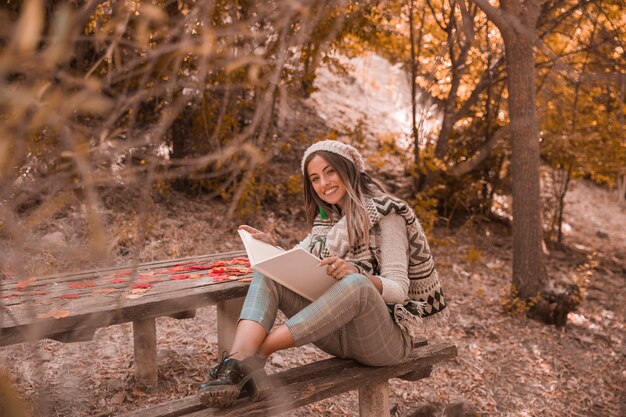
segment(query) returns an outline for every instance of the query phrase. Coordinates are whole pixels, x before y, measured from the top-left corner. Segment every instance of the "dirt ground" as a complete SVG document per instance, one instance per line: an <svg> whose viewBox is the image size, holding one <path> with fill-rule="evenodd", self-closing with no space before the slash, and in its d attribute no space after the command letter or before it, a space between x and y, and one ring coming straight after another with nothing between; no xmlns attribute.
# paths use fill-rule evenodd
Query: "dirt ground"
<svg viewBox="0 0 626 417"><path fill-rule="evenodd" d="M579 182L570 195L564 248L551 250L547 256L550 276L583 284L584 300L578 311L571 314L564 330L504 313L500 305L511 277L511 236L506 226L469 223L457 230L438 228L429 234L452 315L446 325L426 332L431 337L454 341L460 353L456 359L439 366L430 378L414 383L396 380L391 381L391 403L396 415L408 415L426 402L440 407L459 401L471 403L481 416L626 416L625 317L625 277L624 240L625 211L604 191ZM201 309L195 319L179 320L164 318L157 321L159 386L147 391L133 382L132 331L129 324L99 329L91 342L67 344L49 341L0 348L0 367L7 371L23 396L33 401L42 416L78 416L115 414L194 394L217 357L214 308ZM242 247L235 232L236 222L222 219L226 205L173 192L150 207L150 227L140 245L129 247L122 242L116 242L115 263L131 258L146 261L211 253ZM349 393L302 408L287 415L358 416L357 393ZM276 216L259 216L256 225L277 232L286 247L305 235L304 225L278 211ZM328 356L311 345L273 354L267 370L273 372ZM41 231L43 238L62 244L81 242L75 225L79 213L69 212ZM106 212L111 231L121 234L133 217L128 208ZM45 272L66 267L69 260L51 248L48 256L38 260L37 268Z"/></svg>

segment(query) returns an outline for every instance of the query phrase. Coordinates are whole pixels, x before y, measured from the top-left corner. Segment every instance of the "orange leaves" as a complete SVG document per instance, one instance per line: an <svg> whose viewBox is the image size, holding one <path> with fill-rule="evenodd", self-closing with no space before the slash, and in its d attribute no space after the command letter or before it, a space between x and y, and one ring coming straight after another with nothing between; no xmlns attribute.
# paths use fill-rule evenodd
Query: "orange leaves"
<svg viewBox="0 0 626 417"><path fill-rule="evenodd" d="M61 319L59 318L64 318L69 316L69 311L64 309L56 309L54 308L45 313L38 313L36 317L40 319L50 318Z"/></svg>
<svg viewBox="0 0 626 417"><path fill-rule="evenodd" d="M79 282L75 283L69 284L69 288L76 289L81 289L91 287L93 287L97 285L96 282Z"/></svg>
<svg viewBox="0 0 626 417"><path fill-rule="evenodd" d="M122 278L116 278L109 281L112 283L123 283L127 281L126 279Z"/></svg>
<svg viewBox="0 0 626 417"><path fill-rule="evenodd" d="M65 299L76 299L80 298L80 294L70 293L68 294L63 294L58 297L58 298Z"/></svg>
<svg viewBox="0 0 626 417"><path fill-rule="evenodd" d="M35 280L35 277L31 277L27 280L23 281L18 281L16 285L16 289L19 291L23 291L27 289Z"/></svg>
<svg viewBox="0 0 626 417"><path fill-rule="evenodd" d="M138 284L133 284L132 287L134 289L148 289L152 287L152 285L148 283L136 283Z"/></svg>

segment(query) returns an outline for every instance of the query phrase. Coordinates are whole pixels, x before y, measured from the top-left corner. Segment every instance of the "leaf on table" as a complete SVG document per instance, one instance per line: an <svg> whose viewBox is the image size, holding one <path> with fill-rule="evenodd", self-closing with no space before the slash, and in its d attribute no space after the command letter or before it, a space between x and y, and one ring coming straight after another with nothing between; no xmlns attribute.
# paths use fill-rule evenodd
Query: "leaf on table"
<svg viewBox="0 0 626 417"><path fill-rule="evenodd" d="M141 276L137 276L137 281L141 282L146 283L158 282L160 280L157 278L152 276L140 275Z"/></svg>
<svg viewBox="0 0 626 417"><path fill-rule="evenodd" d="M29 279L22 281L18 281L16 285L16 289L19 291L23 291L33 283L34 283L35 279L35 277L30 277Z"/></svg>
<svg viewBox="0 0 626 417"><path fill-rule="evenodd" d="M112 283L122 283L127 282L127 280L122 278L116 278L109 281Z"/></svg>
<svg viewBox="0 0 626 417"><path fill-rule="evenodd" d="M22 296L22 294L16 293L8 293L10 294L5 294L1 296L0 295L0 299L4 299L14 297L18 297Z"/></svg>
<svg viewBox="0 0 626 417"><path fill-rule="evenodd" d="M107 288L100 288L102 289L97 289L92 292L96 293L100 293L105 294L111 293L115 291L115 289Z"/></svg>
<svg viewBox="0 0 626 417"><path fill-rule="evenodd" d="M233 265L242 265L248 267L250 266L250 263L248 258L242 257L237 257L227 261L228 264Z"/></svg>
<svg viewBox="0 0 626 417"><path fill-rule="evenodd" d="M80 295L78 294L70 293L68 294L63 294L58 297L58 298L65 299L76 299L80 298Z"/></svg>
<svg viewBox="0 0 626 417"><path fill-rule="evenodd" d="M186 274L180 274L176 275L172 275L170 278L173 280L182 280L190 278L190 275Z"/></svg>
<svg viewBox="0 0 626 417"><path fill-rule="evenodd" d="M192 279L198 279L202 277L202 276L203 275L195 273L197 274L189 274L189 278Z"/></svg>
<svg viewBox="0 0 626 417"><path fill-rule="evenodd" d="M211 277L213 282L216 283L227 281L233 279L237 279L237 277L231 276L229 276L224 274L222 275L212 275Z"/></svg>
<svg viewBox="0 0 626 417"><path fill-rule="evenodd" d="M69 316L69 311L64 309L58 309L54 308L44 313L39 313L37 314L37 318L43 319L48 318L53 318L57 319L64 318Z"/></svg>
<svg viewBox="0 0 626 417"><path fill-rule="evenodd" d="M133 284L132 287L134 289L148 289L152 287L152 285L147 283L136 283L138 284Z"/></svg>
<svg viewBox="0 0 626 417"><path fill-rule="evenodd" d="M178 272L183 272L188 271L188 268L185 266L175 266L167 269L167 271L171 273Z"/></svg>
<svg viewBox="0 0 626 417"><path fill-rule="evenodd" d="M132 299L136 299L141 297L142 296L147 292L148 292L149 288L135 288L131 290L129 294L126 295L126 298Z"/></svg>
<svg viewBox="0 0 626 417"><path fill-rule="evenodd" d="M197 265L191 266L190 265L189 270L205 270L213 268L215 266L212 264L206 264L204 265Z"/></svg>
<svg viewBox="0 0 626 417"><path fill-rule="evenodd" d="M96 282L90 281L92 282L80 282L69 284L69 288L76 289L81 289L91 287L93 287L97 285Z"/></svg>
<svg viewBox="0 0 626 417"><path fill-rule="evenodd" d="M210 271L209 270L209 275L213 276L217 276L222 275L226 273L226 268L222 268L224 267L220 268L215 268Z"/></svg>

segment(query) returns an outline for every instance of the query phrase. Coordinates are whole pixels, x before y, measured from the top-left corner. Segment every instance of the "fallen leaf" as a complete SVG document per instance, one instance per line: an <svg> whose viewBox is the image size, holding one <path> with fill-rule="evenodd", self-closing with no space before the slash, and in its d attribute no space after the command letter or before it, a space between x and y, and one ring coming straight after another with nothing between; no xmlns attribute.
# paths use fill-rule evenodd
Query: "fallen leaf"
<svg viewBox="0 0 626 417"><path fill-rule="evenodd" d="M68 294L63 294L58 297L58 298L65 299L75 299L80 298L80 296L79 294L75 294L72 293Z"/></svg>
<svg viewBox="0 0 626 417"><path fill-rule="evenodd" d="M145 283L137 283L139 284L134 284L133 283L132 288L137 289L148 289L152 287L151 284Z"/></svg>
<svg viewBox="0 0 626 417"><path fill-rule="evenodd" d="M117 279L113 279L109 282L114 283L122 283L127 282L127 280L122 278L115 278Z"/></svg>
<svg viewBox="0 0 626 417"><path fill-rule="evenodd" d="M69 284L69 287L73 289L80 289L85 288L92 287L97 285L96 282L79 282L75 283Z"/></svg>
<svg viewBox="0 0 626 417"><path fill-rule="evenodd" d="M137 279L140 282L147 283L158 282L159 280L160 279L150 276L145 276L141 275L143 276L138 276Z"/></svg>
<svg viewBox="0 0 626 417"><path fill-rule="evenodd" d="M35 281L35 277L32 277L27 280L23 281L18 281L16 285L16 289L19 291L23 291Z"/></svg>
<svg viewBox="0 0 626 417"><path fill-rule="evenodd" d="M224 274L220 275L212 275L212 280L215 284L216 283L227 281L229 280L229 276Z"/></svg>
<svg viewBox="0 0 626 417"><path fill-rule="evenodd" d="M139 397L144 397L147 395L143 392L136 389L132 391L132 394Z"/></svg>
<svg viewBox="0 0 626 417"><path fill-rule="evenodd" d="M29 293L29 295L34 296L41 295L45 295L49 293L46 291L33 291Z"/></svg>
<svg viewBox="0 0 626 417"><path fill-rule="evenodd" d="M114 276L112 277L119 276L127 276L131 274L132 272L132 270L130 269L126 270L123 270L115 273L109 276Z"/></svg>
<svg viewBox="0 0 626 417"><path fill-rule="evenodd" d="M172 275L170 278L174 280L181 280L190 278L190 275L186 274L181 274L177 275Z"/></svg>
<svg viewBox="0 0 626 417"><path fill-rule="evenodd" d="M114 289L107 288L103 288L101 289L97 289L92 292L96 293L111 293L115 291Z"/></svg>
<svg viewBox="0 0 626 417"><path fill-rule="evenodd" d="M5 299L5 298L18 297L22 295L23 294L15 293L11 293L7 294L0 296L0 298Z"/></svg>
<svg viewBox="0 0 626 417"><path fill-rule="evenodd" d="M214 268L208 273L213 276L216 275L222 275L226 273L226 268Z"/></svg>
<svg viewBox="0 0 626 417"><path fill-rule="evenodd" d="M111 402L114 404L119 405L123 403L125 399L125 392L123 391L119 391L111 397Z"/></svg>
<svg viewBox="0 0 626 417"><path fill-rule="evenodd" d="M190 274L189 277L191 279L197 279L201 278L202 275L200 274Z"/></svg>
<svg viewBox="0 0 626 417"><path fill-rule="evenodd" d="M58 319L66 317L70 316L69 315L69 311L64 309L52 309L45 313L41 313L37 314L37 318L43 319L46 318L53 318Z"/></svg>
<svg viewBox="0 0 626 417"><path fill-rule="evenodd" d="M135 288L131 290L129 294L126 295L126 298L132 299L136 299L139 298L145 294L149 289L150 288Z"/></svg>

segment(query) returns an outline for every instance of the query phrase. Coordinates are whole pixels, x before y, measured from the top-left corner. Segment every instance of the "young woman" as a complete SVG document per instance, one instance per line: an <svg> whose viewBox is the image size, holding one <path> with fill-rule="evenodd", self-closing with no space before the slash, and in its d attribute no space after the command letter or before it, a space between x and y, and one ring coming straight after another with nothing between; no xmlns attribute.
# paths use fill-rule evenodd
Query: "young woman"
<svg viewBox="0 0 626 417"><path fill-rule="evenodd" d="M351 358L365 365L383 366L402 362L412 350L412 339L417 336L423 322L444 318L448 313L426 237L413 211L406 203L387 194L384 188L366 173L363 158L354 147L335 141L326 140L314 144L306 150L301 165L304 181L305 208L311 233L299 244L321 259L321 263L337 281L324 295L311 302L259 273L255 273L244 303L231 350L211 372L209 382L201 386L199 393L202 404L214 407L226 407L244 392L256 401L268 395L271 389L264 371L265 360L271 354L282 349L313 343L327 353L342 358ZM274 244L272 236L247 226L241 226L256 238ZM285 323L272 329L279 308L289 318Z"/></svg>

